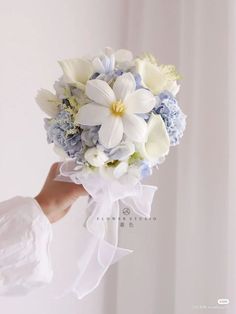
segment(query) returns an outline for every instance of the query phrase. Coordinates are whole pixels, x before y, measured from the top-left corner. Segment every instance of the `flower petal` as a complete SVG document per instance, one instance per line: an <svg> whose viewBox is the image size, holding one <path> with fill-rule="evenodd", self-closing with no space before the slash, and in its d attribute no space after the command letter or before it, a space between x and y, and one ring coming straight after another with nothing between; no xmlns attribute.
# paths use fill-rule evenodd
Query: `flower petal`
<svg viewBox="0 0 236 314"><path fill-rule="evenodd" d="M101 106L95 103L92 103L85 105L80 108L79 111L76 116L75 121L77 123L83 125L93 126L100 125L103 123L110 113L109 109L103 106Z"/></svg>
<svg viewBox="0 0 236 314"><path fill-rule="evenodd" d="M149 88L155 96L165 89L165 87L168 82L166 75L163 74L158 66L155 65L146 60L136 59L135 63L136 65L136 70L140 75L142 79L142 86Z"/></svg>
<svg viewBox="0 0 236 314"><path fill-rule="evenodd" d="M117 166L116 166L113 172L115 178L119 178L126 173L127 173L128 169L128 163L126 162L122 162Z"/></svg>
<svg viewBox="0 0 236 314"><path fill-rule="evenodd" d="M59 61L59 63L63 71L65 81L69 83L75 83L75 85L77 85L76 83L79 83L79 85L84 85L92 75L93 73L93 67L90 61L89 61L85 59L69 59L65 60Z"/></svg>
<svg viewBox="0 0 236 314"><path fill-rule="evenodd" d="M167 90L172 93L172 94L175 98L178 93L180 89L180 85L178 85L176 81L169 81L166 87L166 91Z"/></svg>
<svg viewBox="0 0 236 314"><path fill-rule="evenodd" d="M117 98L115 99L124 101L129 94L134 92L136 87L136 83L134 78L132 74L130 73L125 73L117 78L113 86L113 90Z"/></svg>
<svg viewBox="0 0 236 314"><path fill-rule="evenodd" d="M89 162L88 163L95 167L101 167L108 159L108 158L104 152L100 150L95 147L87 149L87 150L84 155L85 160Z"/></svg>
<svg viewBox="0 0 236 314"><path fill-rule="evenodd" d="M108 56L110 57L113 53L114 55L114 52L112 48L108 46L104 48L104 53Z"/></svg>
<svg viewBox="0 0 236 314"><path fill-rule="evenodd" d="M105 121L102 125L99 131L99 140L102 145L107 149L112 148L119 144L121 142L123 135L123 126L121 118L110 115Z"/></svg>
<svg viewBox="0 0 236 314"><path fill-rule="evenodd" d="M99 104L104 106L108 106L113 102L116 100L115 97L114 93L110 86L109 86L107 82L98 79L94 79L87 82L86 89L86 94L90 99Z"/></svg>
<svg viewBox="0 0 236 314"><path fill-rule="evenodd" d="M127 136L127 137L133 141L138 142L142 142L144 141L146 137L147 125L145 121L141 118L133 114L125 114L122 118L124 128L124 132Z"/></svg>
<svg viewBox="0 0 236 314"><path fill-rule="evenodd" d="M106 73L108 71L109 73L110 59L108 56L104 55L102 58L102 62Z"/></svg>
<svg viewBox="0 0 236 314"><path fill-rule="evenodd" d="M92 62L94 69L95 72L100 73L104 73L105 71L104 67L99 57L95 57L97 58L94 58Z"/></svg>
<svg viewBox="0 0 236 314"><path fill-rule="evenodd" d="M115 55L116 62L119 63L128 62L132 61L133 57L133 55L131 51L124 49L120 49L116 51L114 55Z"/></svg>
<svg viewBox="0 0 236 314"><path fill-rule="evenodd" d="M146 113L151 111L154 107L156 102L155 98L151 92L147 90L143 89L138 89L140 90L137 90L133 93L128 96L125 101L125 105L128 113Z"/></svg>
<svg viewBox="0 0 236 314"><path fill-rule="evenodd" d="M110 66L109 70L110 72L114 70L115 66L115 59L114 55L111 55L110 58Z"/></svg>
<svg viewBox="0 0 236 314"><path fill-rule="evenodd" d="M122 142L111 150L109 153L109 159L114 160L125 160L129 158L135 151L135 146L133 142L127 140L123 142Z"/></svg>
<svg viewBox="0 0 236 314"><path fill-rule="evenodd" d="M157 162L159 158L160 158L168 154L170 145L170 140L164 123L163 120L160 115L155 115L153 113L148 123L147 140L145 144L140 145L139 150L142 156L146 159L154 162L156 161Z"/></svg>
<svg viewBox="0 0 236 314"><path fill-rule="evenodd" d="M54 94L49 91L45 89L40 89L42 90L39 90L37 95L36 98L36 102L39 106L41 110L47 114L48 116L53 118L58 114L59 110L59 105L61 102Z"/></svg>

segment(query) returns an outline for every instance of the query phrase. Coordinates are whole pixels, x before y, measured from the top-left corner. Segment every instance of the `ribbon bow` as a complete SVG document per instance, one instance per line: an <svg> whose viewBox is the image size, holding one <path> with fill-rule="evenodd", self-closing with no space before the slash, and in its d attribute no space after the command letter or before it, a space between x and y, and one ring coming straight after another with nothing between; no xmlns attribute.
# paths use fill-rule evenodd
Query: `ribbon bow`
<svg viewBox="0 0 236 314"><path fill-rule="evenodd" d="M148 185L143 185L139 182L134 183L120 183L119 180L112 180L106 179L98 173L83 174L83 172L76 170L76 164L72 161L67 161L62 164L60 168L60 175L57 179L65 181L72 181L78 184L82 184L90 196L88 204L88 217L85 223L88 235L84 242L84 250L78 261L79 273L70 291L74 292L80 300L94 290L98 285L111 264L115 263L123 257L132 252L132 250L118 247L118 238L120 203L131 209L139 216L149 218L150 216L152 200L157 187Z"/></svg>

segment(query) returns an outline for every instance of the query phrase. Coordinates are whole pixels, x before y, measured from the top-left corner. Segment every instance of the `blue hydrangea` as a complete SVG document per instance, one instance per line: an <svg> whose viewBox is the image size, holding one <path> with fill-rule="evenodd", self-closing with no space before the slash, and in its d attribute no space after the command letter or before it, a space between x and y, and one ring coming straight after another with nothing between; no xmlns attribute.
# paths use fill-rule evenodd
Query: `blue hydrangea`
<svg viewBox="0 0 236 314"><path fill-rule="evenodd" d="M54 85L53 86L55 90L56 94L57 97L62 100L67 98L67 95L65 93L66 90L69 90L69 85L64 82L62 76L59 80L55 81Z"/></svg>
<svg viewBox="0 0 236 314"><path fill-rule="evenodd" d="M53 119L45 119L45 127L47 131L47 138L49 143L53 143L61 148L66 152L69 157L74 158L76 157L81 159L84 151L84 146L81 140L81 133L78 128L78 130L74 131L74 126L71 117L70 113L66 111L60 111L57 116ZM73 134L70 134L69 130L73 130Z"/></svg>
<svg viewBox="0 0 236 314"><path fill-rule="evenodd" d="M81 139L86 146L91 147L95 147L98 142L98 131L100 127L99 126L87 127L84 126L81 135Z"/></svg>
<svg viewBox="0 0 236 314"><path fill-rule="evenodd" d="M139 168L141 176L141 178L144 178L150 176L152 173L152 168L149 163L148 163L144 161L142 162L141 163L140 168Z"/></svg>
<svg viewBox="0 0 236 314"><path fill-rule="evenodd" d="M111 149L106 151L107 154L110 160L124 160L128 158L134 151L134 146L131 144L123 141L115 147Z"/></svg>
<svg viewBox="0 0 236 314"><path fill-rule="evenodd" d="M169 135L171 145L175 145L179 144L180 139L183 135L186 125L186 116L181 110L179 106L177 101L170 92L166 91L164 91L157 96L157 104L152 111L156 114L160 114L166 126L167 131Z"/></svg>
<svg viewBox="0 0 236 314"><path fill-rule="evenodd" d="M110 82L114 81L120 76L124 73L123 71L119 69L115 69L114 71L108 73L104 73L98 74L100 73L94 73L92 77L90 78L93 79L98 79L106 81L109 85L110 83Z"/></svg>
<svg viewBox="0 0 236 314"><path fill-rule="evenodd" d="M71 114L69 112L65 111L60 111L55 119L55 122L59 125L62 130L67 131L74 128L74 126L73 122L71 118Z"/></svg>
<svg viewBox="0 0 236 314"><path fill-rule="evenodd" d="M136 89L138 89L143 88L142 84L142 80L140 74L139 73L135 73L134 75L133 73L136 84Z"/></svg>

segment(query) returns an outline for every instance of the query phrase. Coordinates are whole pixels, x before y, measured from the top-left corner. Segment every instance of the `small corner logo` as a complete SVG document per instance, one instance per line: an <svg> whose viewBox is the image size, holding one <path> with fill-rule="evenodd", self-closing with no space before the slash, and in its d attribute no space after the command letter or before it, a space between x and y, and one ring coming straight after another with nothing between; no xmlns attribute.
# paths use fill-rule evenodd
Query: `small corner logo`
<svg viewBox="0 0 236 314"><path fill-rule="evenodd" d="M207 313L210 313L209 310L223 310L227 309L228 306L230 302L230 300L226 298L220 298L217 300L217 304L213 304L207 305L208 304L193 305L193 310L197 310L197 311L201 310L203 311L207 311Z"/></svg>
<svg viewBox="0 0 236 314"><path fill-rule="evenodd" d="M223 298L219 299L218 299L217 303L220 305L226 305L230 303L229 299Z"/></svg>
<svg viewBox="0 0 236 314"><path fill-rule="evenodd" d="M128 208L123 208L122 213L127 216L128 215L130 214L130 209Z"/></svg>

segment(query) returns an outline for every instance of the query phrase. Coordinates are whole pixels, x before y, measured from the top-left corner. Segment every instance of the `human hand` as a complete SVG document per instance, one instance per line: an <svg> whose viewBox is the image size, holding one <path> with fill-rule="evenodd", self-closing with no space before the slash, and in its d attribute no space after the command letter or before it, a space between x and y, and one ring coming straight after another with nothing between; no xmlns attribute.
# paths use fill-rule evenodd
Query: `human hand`
<svg viewBox="0 0 236 314"><path fill-rule="evenodd" d="M55 178L59 173L58 171L59 169L60 163L54 163L51 167L45 183L42 189L39 194L34 198L38 202L44 213L48 218L51 223L53 223L59 220L64 217L71 207L71 206L80 196L87 195L87 191L82 187L84 186L73 183L68 182L56 181Z"/></svg>

